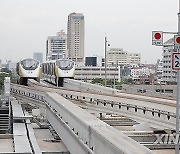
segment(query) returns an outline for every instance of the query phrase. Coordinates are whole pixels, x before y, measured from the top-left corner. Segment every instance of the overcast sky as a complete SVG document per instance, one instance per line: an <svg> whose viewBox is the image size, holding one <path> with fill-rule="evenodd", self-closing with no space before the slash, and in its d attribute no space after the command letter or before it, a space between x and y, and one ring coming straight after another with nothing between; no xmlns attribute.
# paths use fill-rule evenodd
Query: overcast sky
<svg viewBox="0 0 180 154"><path fill-rule="evenodd" d="M178 0L0 0L0 58L4 61L10 59L15 62L21 59L32 57L33 52L43 52L45 56L46 48L46 44L47 36L52 36L62 29L67 33L67 23L68 15L73 12L79 13L83 13L85 18L85 56L104 56L104 37L107 36L109 42L113 48L122 48L126 51L131 52L137 52L141 53L141 63L155 63L157 60L162 58L162 47L156 47L151 45L152 38L151 34L153 30L169 31L173 32L177 31L177 26ZM170 38L172 35L164 36Z"/></svg>

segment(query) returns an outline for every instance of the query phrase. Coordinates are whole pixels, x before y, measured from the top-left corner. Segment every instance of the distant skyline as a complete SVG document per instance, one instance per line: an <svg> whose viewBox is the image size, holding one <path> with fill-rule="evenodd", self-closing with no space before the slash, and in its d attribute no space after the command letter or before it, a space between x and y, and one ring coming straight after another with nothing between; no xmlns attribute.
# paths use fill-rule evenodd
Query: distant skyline
<svg viewBox="0 0 180 154"><path fill-rule="evenodd" d="M33 57L33 52L42 52L45 56L46 50L46 41L48 36L53 36L62 29L67 33L67 27L68 15L73 12L79 13L83 13L85 20L85 56L96 56L104 57L104 38L106 35L112 48L123 48L124 51L141 53L141 63L156 63L157 59L162 59L162 47L158 47L152 46L151 39L152 39L151 32L157 30L175 32L177 31L177 26L178 0L173 1L167 0L153 0L149 1L139 0L111 0L113 1L99 0L56 0L51 1L49 0L1 0L0 11L0 58L4 63L6 59L16 62L24 58ZM165 40L172 37L172 35L168 35Z"/></svg>

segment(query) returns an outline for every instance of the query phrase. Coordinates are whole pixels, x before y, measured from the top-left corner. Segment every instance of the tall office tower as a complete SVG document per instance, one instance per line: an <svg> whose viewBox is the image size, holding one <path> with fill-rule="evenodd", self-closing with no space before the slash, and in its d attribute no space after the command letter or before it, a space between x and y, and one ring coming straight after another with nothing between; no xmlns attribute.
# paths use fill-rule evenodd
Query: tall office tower
<svg viewBox="0 0 180 154"><path fill-rule="evenodd" d="M84 17L82 13L71 13L68 17L67 37L67 41L68 57L76 62L77 65L81 65L85 62L83 62L84 56Z"/></svg>
<svg viewBox="0 0 180 154"><path fill-rule="evenodd" d="M47 45L46 54L46 60L52 60L66 58L67 56L67 36L63 30L62 29L59 33L58 31L56 36L49 36L47 40L47 44L45 45Z"/></svg>

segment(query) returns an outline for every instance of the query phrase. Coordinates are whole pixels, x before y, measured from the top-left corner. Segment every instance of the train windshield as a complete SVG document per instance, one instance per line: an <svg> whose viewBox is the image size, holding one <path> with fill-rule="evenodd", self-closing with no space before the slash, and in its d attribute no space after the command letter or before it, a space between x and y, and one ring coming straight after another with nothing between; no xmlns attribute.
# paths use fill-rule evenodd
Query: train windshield
<svg viewBox="0 0 180 154"><path fill-rule="evenodd" d="M60 69L65 70L69 70L73 68L74 66L74 62L70 60L58 60L57 59L56 64Z"/></svg>
<svg viewBox="0 0 180 154"><path fill-rule="evenodd" d="M21 64L24 69L29 70L34 70L38 67L39 63L39 61L31 59L26 59L22 61L21 60Z"/></svg>

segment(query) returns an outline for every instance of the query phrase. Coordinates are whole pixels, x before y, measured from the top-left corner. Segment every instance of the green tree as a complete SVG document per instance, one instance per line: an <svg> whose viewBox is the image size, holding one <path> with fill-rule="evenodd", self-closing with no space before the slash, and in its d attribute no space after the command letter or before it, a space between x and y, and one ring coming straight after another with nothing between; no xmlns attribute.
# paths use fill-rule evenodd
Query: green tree
<svg viewBox="0 0 180 154"><path fill-rule="evenodd" d="M128 78L130 79L125 79L122 81L121 82L115 81L115 85L118 87L121 87L122 84L132 84L132 78ZM101 78L97 78L93 79L91 83L96 84L106 85L105 84L105 80ZM114 87L114 79L108 79L106 80L107 86Z"/></svg>
<svg viewBox="0 0 180 154"><path fill-rule="evenodd" d="M98 83L104 85L103 82L104 84L104 80L101 78L97 78L93 79L91 83L96 84Z"/></svg>

